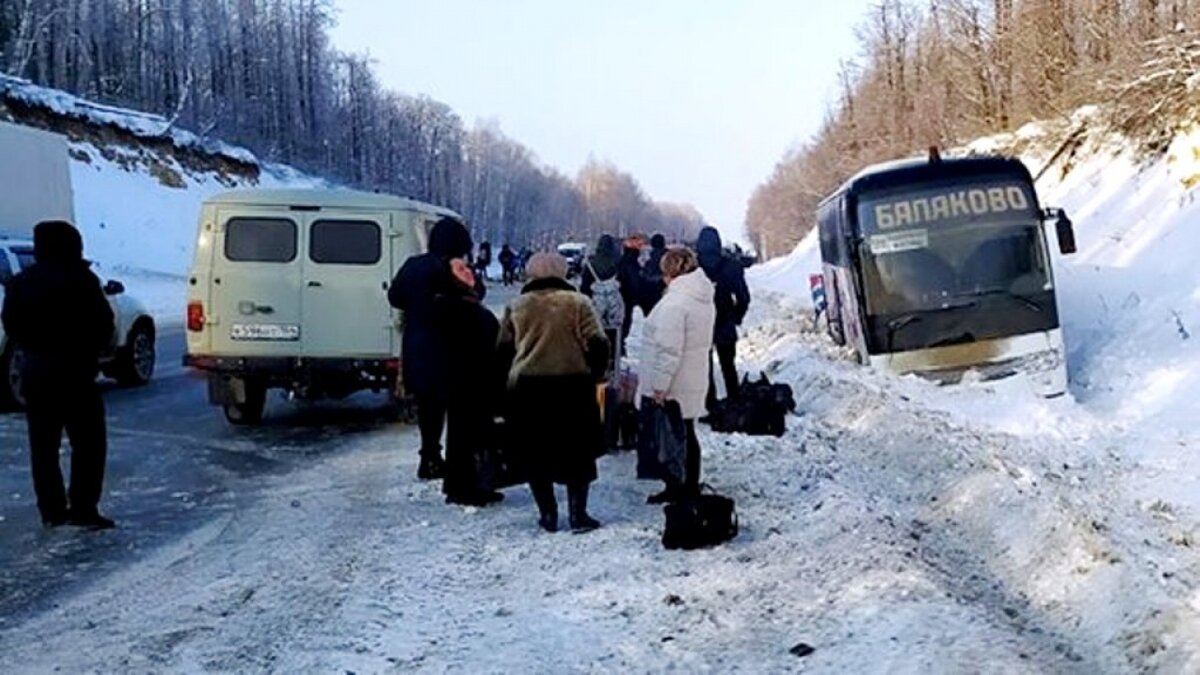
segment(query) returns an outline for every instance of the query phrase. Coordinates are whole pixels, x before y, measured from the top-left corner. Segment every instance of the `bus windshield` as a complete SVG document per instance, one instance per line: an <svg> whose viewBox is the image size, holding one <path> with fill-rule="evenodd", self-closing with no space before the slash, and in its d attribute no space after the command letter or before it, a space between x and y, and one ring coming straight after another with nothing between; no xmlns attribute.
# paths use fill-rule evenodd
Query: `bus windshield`
<svg viewBox="0 0 1200 675"><path fill-rule="evenodd" d="M1030 185L1004 180L984 184L954 185L876 195L863 195L857 204L862 242L860 250L867 313L875 316L943 310L962 306L979 296L996 295L1027 305L1054 301L1041 297L1052 292L1048 255Z"/></svg>

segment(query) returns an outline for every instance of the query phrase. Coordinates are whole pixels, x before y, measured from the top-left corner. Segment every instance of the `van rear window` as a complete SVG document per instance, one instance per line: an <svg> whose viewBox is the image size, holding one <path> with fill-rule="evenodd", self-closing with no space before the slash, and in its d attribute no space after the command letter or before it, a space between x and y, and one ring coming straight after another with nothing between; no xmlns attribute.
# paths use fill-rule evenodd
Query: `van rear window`
<svg viewBox="0 0 1200 675"><path fill-rule="evenodd" d="M224 252L227 259L234 262L262 262L287 263L295 259L297 250L297 225L289 219L263 218L233 218L226 223Z"/></svg>
<svg viewBox="0 0 1200 675"><path fill-rule="evenodd" d="M361 265L373 265L381 261L382 231L378 224L370 221L326 220L313 222L310 233L310 257L314 262L326 264Z"/></svg>

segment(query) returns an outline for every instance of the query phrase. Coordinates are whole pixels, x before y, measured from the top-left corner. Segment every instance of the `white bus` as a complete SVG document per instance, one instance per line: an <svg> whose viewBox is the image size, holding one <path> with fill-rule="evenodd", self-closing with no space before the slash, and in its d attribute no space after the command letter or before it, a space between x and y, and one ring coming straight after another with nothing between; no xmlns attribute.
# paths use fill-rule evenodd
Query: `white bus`
<svg viewBox="0 0 1200 675"><path fill-rule="evenodd" d="M873 166L858 174L822 202L817 213L830 336L838 343L852 345L861 362L901 373L915 373L948 383L958 383L966 372L976 371L984 381L1020 374L1027 376L1037 392L1048 397L1064 394L1067 386L1064 345L1044 224L1054 219L1060 251L1068 255L1076 250L1071 222L1062 210L1040 208L1030 173L1019 160L996 157L941 159L934 149L928 158Z"/></svg>

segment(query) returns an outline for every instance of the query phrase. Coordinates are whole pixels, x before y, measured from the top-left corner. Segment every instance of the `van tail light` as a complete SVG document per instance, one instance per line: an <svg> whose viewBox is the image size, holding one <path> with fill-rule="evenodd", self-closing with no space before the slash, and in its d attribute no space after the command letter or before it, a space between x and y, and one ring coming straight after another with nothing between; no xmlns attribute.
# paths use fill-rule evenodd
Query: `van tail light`
<svg viewBox="0 0 1200 675"><path fill-rule="evenodd" d="M387 373L399 373L401 370L401 361L398 359L389 359L384 362L384 366Z"/></svg>
<svg viewBox="0 0 1200 675"><path fill-rule="evenodd" d="M187 311L187 329L192 332L199 332L203 331L205 324L205 314L202 302L193 302L188 304Z"/></svg>

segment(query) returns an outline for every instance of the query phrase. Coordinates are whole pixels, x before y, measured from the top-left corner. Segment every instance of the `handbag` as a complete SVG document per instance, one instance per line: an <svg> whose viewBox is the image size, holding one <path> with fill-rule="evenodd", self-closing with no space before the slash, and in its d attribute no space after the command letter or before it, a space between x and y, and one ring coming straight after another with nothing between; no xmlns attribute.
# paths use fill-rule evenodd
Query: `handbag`
<svg viewBox="0 0 1200 675"><path fill-rule="evenodd" d="M687 433L679 402L670 400L661 405L648 397L643 396L637 442L638 453L637 468L637 479L683 482L687 447Z"/></svg>
<svg viewBox="0 0 1200 675"><path fill-rule="evenodd" d="M714 546L736 538L739 529L734 499L716 493L706 484L700 493L674 502L664 506L665 524L662 540L663 546L668 549L692 550Z"/></svg>

